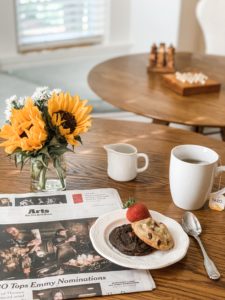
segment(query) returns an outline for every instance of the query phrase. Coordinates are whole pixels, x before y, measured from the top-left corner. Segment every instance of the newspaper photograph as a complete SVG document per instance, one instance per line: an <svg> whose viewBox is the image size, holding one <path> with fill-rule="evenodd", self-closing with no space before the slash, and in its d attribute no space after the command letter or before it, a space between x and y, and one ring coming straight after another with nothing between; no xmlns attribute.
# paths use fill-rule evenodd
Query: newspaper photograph
<svg viewBox="0 0 225 300"><path fill-rule="evenodd" d="M118 192L113 189L97 189L95 190L68 191L51 194L34 194L0 195L0 212L1 216L0 227L0 300L16 299L23 300L44 300L77 299L75 298L125 293L150 290L154 288L154 282L150 274L144 270L133 270L114 264L97 253L93 247L89 235L89 230L99 215L121 208L121 201Z"/></svg>

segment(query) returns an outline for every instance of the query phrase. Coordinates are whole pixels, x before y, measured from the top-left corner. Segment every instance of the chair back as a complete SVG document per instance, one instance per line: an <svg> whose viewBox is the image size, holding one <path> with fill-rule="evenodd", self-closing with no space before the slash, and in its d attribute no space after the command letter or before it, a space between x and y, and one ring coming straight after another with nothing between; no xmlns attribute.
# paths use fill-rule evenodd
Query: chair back
<svg viewBox="0 0 225 300"><path fill-rule="evenodd" d="M207 54L221 55L225 55L225 0L199 0L196 11L197 18L199 22L203 32Z"/></svg>

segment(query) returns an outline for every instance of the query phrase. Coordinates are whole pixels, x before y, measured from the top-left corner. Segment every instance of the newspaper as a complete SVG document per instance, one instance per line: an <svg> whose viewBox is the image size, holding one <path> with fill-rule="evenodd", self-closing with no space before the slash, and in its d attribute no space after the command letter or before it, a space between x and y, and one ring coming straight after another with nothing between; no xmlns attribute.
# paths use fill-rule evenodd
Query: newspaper
<svg viewBox="0 0 225 300"><path fill-rule="evenodd" d="M78 190L44 194L0 194L0 300L16 299L21 300L56 300L125 293L151 290L156 287L149 272L144 270L133 270L119 266L103 258L94 250L89 237L89 230L98 216L121 207L121 202L118 192L114 189L96 189L92 190Z"/></svg>

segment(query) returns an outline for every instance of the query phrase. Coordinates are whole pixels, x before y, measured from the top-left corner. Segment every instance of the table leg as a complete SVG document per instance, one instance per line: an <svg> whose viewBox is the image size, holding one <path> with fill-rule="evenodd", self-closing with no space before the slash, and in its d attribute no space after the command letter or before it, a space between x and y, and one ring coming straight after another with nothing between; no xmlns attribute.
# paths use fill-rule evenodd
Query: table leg
<svg viewBox="0 0 225 300"><path fill-rule="evenodd" d="M194 126L194 131L201 134L205 135L209 135L216 134L220 133L223 141L225 141L225 127L222 127L219 131L209 132L205 132L204 134L204 127L202 126L196 126L195 128Z"/></svg>
<svg viewBox="0 0 225 300"><path fill-rule="evenodd" d="M222 127L221 130L221 136L223 141L225 141L225 127Z"/></svg>
<svg viewBox="0 0 225 300"><path fill-rule="evenodd" d="M152 123L154 124L158 124L168 126L169 124L169 122L156 119L153 119Z"/></svg>
<svg viewBox="0 0 225 300"><path fill-rule="evenodd" d="M194 129L195 132L198 133L203 134L204 132L204 127L202 126L196 126Z"/></svg>

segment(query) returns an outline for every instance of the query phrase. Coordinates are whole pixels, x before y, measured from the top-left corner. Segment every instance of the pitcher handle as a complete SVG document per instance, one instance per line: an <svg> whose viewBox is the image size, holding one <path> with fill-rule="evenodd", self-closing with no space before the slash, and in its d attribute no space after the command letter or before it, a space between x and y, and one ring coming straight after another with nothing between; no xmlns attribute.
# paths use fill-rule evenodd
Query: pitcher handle
<svg viewBox="0 0 225 300"><path fill-rule="evenodd" d="M144 153L138 153L137 155L138 159L139 157L143 157L145 160L145 165L143 167L139 168L137 168L137 173L143 172L144 171L148 168L149 164L149 160L148 156Z"/></svg>

